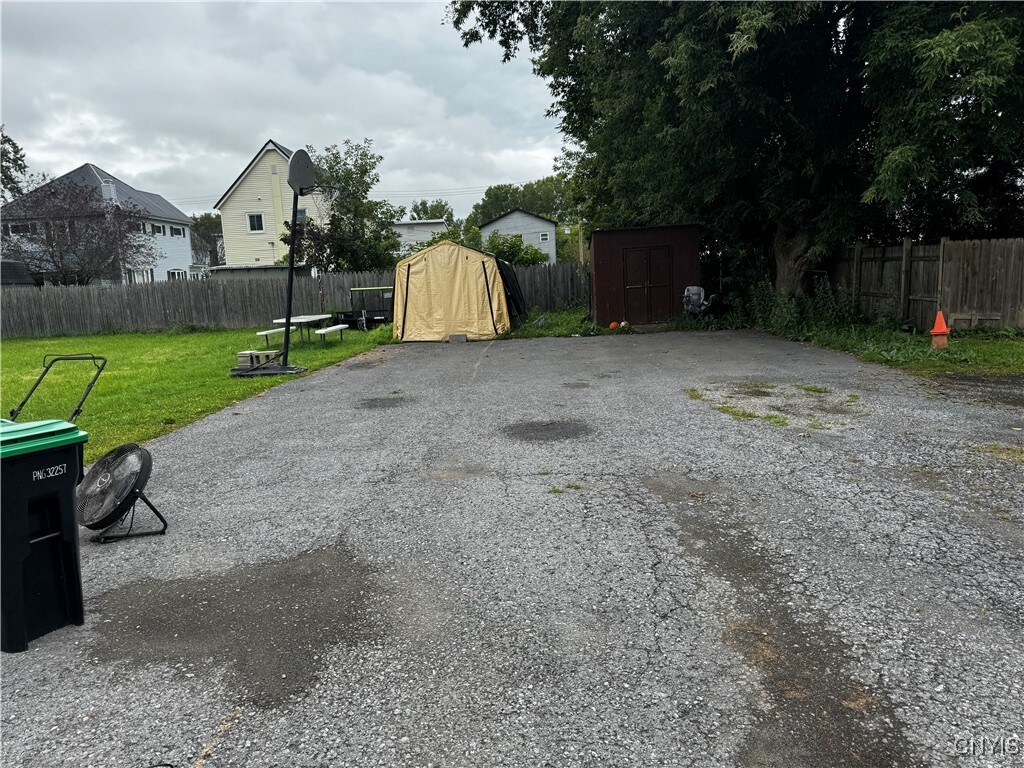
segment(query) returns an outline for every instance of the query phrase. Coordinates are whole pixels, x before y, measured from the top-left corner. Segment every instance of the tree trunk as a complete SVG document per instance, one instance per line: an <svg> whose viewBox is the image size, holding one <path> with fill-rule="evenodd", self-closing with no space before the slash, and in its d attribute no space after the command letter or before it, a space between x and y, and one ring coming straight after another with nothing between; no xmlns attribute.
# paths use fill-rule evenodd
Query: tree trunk
<svg viewBox="0 0 1024 768"><path fill-rule="evenodd" d="M813 232L808 229L799 229L795 230L779 225L774 240L773 247L776 264L776 277L775 284L776 292L785 296L803 295L803 277L813 261L809 254L814 237Z"/></svg>

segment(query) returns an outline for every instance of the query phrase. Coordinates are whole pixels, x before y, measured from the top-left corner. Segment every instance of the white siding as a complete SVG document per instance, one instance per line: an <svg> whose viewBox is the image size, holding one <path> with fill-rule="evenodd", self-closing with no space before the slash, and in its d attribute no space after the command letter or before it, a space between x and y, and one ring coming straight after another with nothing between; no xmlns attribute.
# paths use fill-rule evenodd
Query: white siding
<svg viewBox="0 0 1024 768"><path fill-rule="evenodd" d="M146 219L147 230L151 232L151 225L155 223L164 227L165 235L151 235L153 242L160 254L158 261L153 265L154 281L159 282L168 280L167 274L169 270L180 269L188 273L192 264L191 241L191 233L189 225L181 223L158 219ZM174 237L170 235L172 226L184 228L184 237Z"/></svg>
<svg viewBox="0 0 1024 768"><path fill-rule="evenodd" d="M280 235L284 233L284 221L291 220L293 193L287 182L288 160L275 149L268 148L226 199L220 209L224 241L225 265L270 264L287 257L288 246L280 241ZM309 218L322 222L321 210L322 200L315 194L299 198L299 209L305 208ZM248 216L251 212L263 214L264 231L259 233L248 232Z"/></svg>
<svg viewBox="0 0 1024 768"><path fill-rule="evenodd" d="M513 211L497 220L481 227L481 233L485 248L487 238L491 233L496 231L504 235L521 235L524 241L537 247L548 255L550 263L556 263L556 225L552 222L522 211ZM546 233L548 237L547 242L541 242L541 233Z"/></svg>
<svg viewBox="0 0 1024 768"><path fill-rule="evenodd" d="M401 237L400 250L402 254L411 253L417 244L427 241L439 232L447 231L447 226L443 221L422 220L418 221L408 221L396 222L392 227Z"/></svg>

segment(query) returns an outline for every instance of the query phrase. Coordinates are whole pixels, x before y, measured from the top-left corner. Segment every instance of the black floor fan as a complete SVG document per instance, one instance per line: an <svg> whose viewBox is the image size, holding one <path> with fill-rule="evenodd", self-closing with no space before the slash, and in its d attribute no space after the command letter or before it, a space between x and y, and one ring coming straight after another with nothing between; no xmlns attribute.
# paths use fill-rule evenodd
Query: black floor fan
<svg viewBox="0 0 1024 768"><path fill-rule="evenodd" d="M167 521L145 495L143 490L150 476L153 460L147 450L133 443L128 443L108 452L89 469L76 491L76 517L79 524L91 530L99 530L98 534L92 537L93 541L104 543L135 536L162 535L167 531ZM162 524L160 529L134 530L135 504L141 500L149 508ZM115 531L130 514L131 518L126 531Z"/></svg>

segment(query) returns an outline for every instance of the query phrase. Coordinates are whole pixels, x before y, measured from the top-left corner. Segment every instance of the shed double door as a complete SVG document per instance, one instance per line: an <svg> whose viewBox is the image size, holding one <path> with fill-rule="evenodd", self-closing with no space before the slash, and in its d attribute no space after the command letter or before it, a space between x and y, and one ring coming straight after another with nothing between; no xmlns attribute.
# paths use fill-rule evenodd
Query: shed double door
<svg viewBox="0 0 1024 768"><path fill-rule="evenodd" d="M664 322L670 319L672 312L672 267L671 248L667 246L628 248L623 250L623 259L626 320L632 324L646 324Z"/></svg>

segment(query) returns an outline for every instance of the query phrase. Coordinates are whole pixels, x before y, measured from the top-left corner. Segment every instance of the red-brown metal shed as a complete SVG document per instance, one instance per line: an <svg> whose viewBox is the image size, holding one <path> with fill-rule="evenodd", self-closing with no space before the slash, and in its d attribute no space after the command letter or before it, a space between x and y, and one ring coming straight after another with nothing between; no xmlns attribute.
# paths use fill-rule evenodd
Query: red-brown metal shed
<svg viewBox="0 0 1024 768"><path fill-rule="evenodd" d="M593 231L590 243L591 306L594 322L601 325L624 321L638 325L664 322L683 311L683 294L687 286L700 284L700 271L698 241L698 227L694 225L676 225L625 229Z"/></svg>

